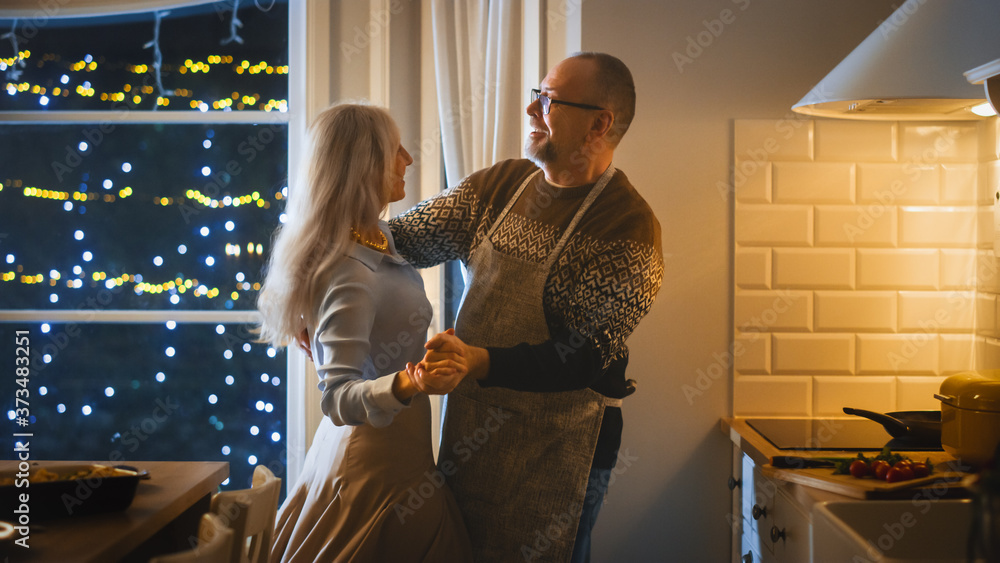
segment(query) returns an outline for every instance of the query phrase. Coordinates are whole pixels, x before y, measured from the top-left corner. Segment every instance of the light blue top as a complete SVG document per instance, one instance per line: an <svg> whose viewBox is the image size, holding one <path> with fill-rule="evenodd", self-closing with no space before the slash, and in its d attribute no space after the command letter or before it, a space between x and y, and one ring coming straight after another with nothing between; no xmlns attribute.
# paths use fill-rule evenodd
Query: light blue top
<svg viewBox="0 0 1000 563"><path fill-rule="evenodd" d="M348 256L337 265L328 290L321 300L312 349L322 393L321 410L337 425L359 425L367 423L375 427L384 427L407 405L397 400L391 390L394 373L404 369L408 361L417 362L423 357L427 331L432 315L432 309L424 291L422 277L397 252L387 223L380 221L379 226L389 242L390 255L353 243Z"/></svg>

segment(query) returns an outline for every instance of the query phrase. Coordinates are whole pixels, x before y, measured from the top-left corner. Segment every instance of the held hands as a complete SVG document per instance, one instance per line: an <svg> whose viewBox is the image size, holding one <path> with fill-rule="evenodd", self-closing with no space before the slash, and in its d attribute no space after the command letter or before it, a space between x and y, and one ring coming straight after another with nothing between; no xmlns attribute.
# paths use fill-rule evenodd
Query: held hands
<svg viewBox="0 0 1000 563"><path fill-rule="evenodd" d="M455 335L453 328L432 337L425 345L427 351L424 358L416 365L407 364L407 374L415 387L422 392L429 394L446 394L453 390L466 376L483 377L488 369L488 352L484 349L467 345Z"/></svg>
<svg viewBox="0 0 1000 563"><path fill-rule="evenodd" d="M432 337L425 345L427 351L424 358L417 364L407 363L405 372L397 373L393 385L393 393L400 401L405 401L418 392L443 395L452 391L465 377L470 376L479 379L487 376L489 368L489 355L486 349L467 345L455 335L453 329L449 329ZM296 337L296 344L312 362L311 342L307 330L303 329Z"/></svg>
<svg viewBox="0 0 1000 563"><path fill-rule="evenodd" d="M406 372L413 384L419 391L431 395L441 395L449 393L464 379L468 372L468 367L466 359L462 354L463 343L455 336L453 328L435 336L424 345L427 350L423 359L417 364L408 363ZM446 340L442 341L442 336L448 336L459 344Z"/></svg>

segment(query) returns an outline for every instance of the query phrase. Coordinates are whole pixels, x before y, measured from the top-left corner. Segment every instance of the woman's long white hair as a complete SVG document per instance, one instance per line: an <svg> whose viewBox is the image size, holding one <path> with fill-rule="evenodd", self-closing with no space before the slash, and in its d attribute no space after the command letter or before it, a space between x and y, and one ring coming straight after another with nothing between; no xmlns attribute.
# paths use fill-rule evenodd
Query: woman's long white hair
<svg viewBox="0 0 1000 563"><path fill-rule="evenodd" d="M395 159L399 145L399 131L391 117L383 108L360 104L340 104L327 109L319 115L310 128L306 183L291 187L285 211L287 220L278 228L257 303L262 318L259 328L260 340L278 347L290 345L303 328L315 327L318 299L324 294L331 273L352 242L350 232L352 226L363 233L375 227L382 212L387 208L393 184Z"/></svg>

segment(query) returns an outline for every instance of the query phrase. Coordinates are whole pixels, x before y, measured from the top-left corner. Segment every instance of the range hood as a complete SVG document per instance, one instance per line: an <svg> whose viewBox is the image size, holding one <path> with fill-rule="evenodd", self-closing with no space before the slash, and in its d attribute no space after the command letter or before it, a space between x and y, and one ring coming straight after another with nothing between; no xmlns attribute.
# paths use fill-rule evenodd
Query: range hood
<svg viewBox="0 0 1000 563"><path fill-rule="evenodd" d="M908 0L886 20L791 109L811 116L875 120L960 120L981 119L971 108L986 102L984 88L970 83L962 73L1000 56L1000 0Z"/></svg>

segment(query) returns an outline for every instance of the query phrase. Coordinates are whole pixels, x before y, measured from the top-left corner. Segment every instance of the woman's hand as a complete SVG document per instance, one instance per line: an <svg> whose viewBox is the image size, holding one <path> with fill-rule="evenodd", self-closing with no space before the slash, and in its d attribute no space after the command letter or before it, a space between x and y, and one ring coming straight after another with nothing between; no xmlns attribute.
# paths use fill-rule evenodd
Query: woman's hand
<svg viewBox="0 0 1000 563"><path fill-rule="evenodd" d="M429 351L424 360L433 353L444 354L456 354L462 357L467 365L468 376L478 379L487 377L489 370L489 352L484 348L468 345L455 335L454 329L450 329L438 334L431 338L424 346Z"/></svg>
<svg viewBox="0 0 1000 563"><path fill-rule="evenodd" d="M467 370L444 367L437 367L429 370L424 367L424 362L415 365L411 363L407 365L407 374L415 387L427 395L444 395L450 392L461 383L467 373Z"/></svg>
<svg viewBox="0 0 1000 563"><path fill-rule="evenodd" d="M408 364L406 370L398 372L393 376L392 390L394 397L402 403L407 404L413 396L420 392L413 382L413 377L410 372L410 367L414 364Z"/></svg>
<svg viewBox="0 0 1000 563"><path fill-rule="evenodd" d="M452 328L431 338L425 345L427 351L423 360L415 366L408 364L407 372L416 387L427 394L446 394L453 390L464 378L471 374L475 377L484 377L488 369L488 352L484 349L467 345L455 335Z"/></svg>

